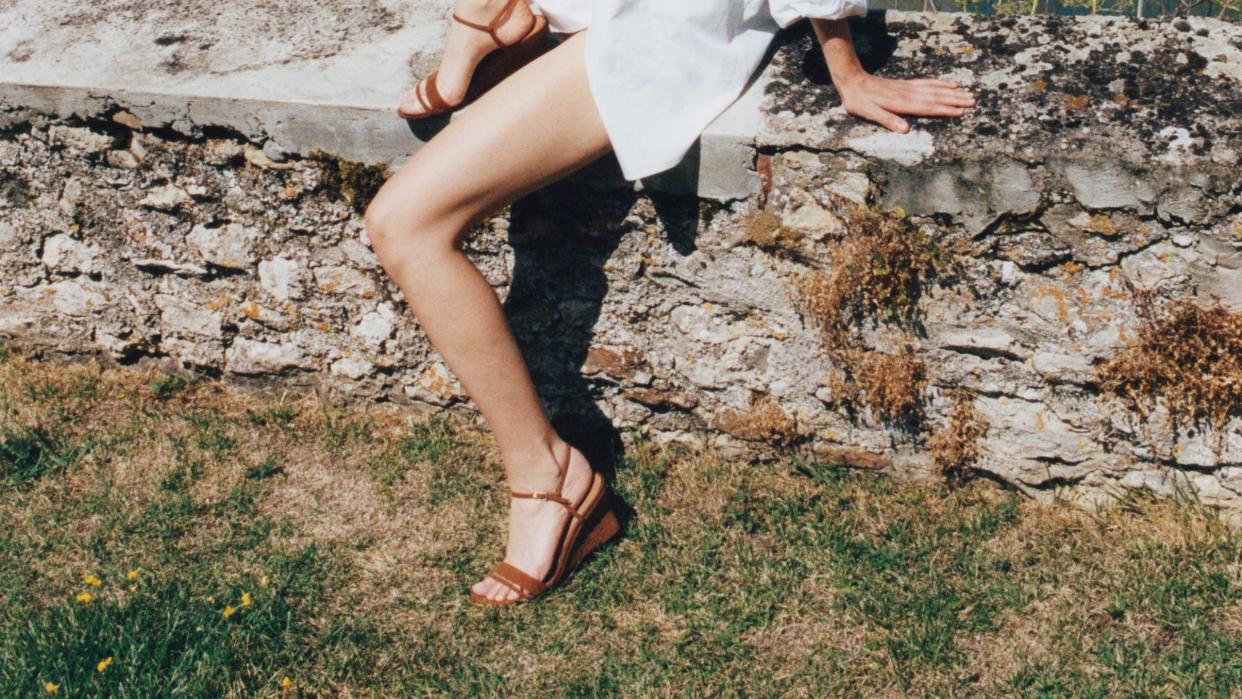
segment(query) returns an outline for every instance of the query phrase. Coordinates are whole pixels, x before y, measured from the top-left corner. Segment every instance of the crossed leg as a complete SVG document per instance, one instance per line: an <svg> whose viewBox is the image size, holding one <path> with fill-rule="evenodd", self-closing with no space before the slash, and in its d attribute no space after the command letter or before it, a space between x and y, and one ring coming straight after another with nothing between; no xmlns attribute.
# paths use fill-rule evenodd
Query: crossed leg
<svg viewBox="0 0 1242 699"><path fill-rule="evenodd" d="M563 494L576 504L582 501L591 483L592 469L584 456L560 439L546 416L494 290L459 248L465 233L477 221L515 199L560 178L609 152L610 144L588 86L583 48L586 31L572 36L483 95L413 155L379 192L365 215L370 241L387 273L393 278L430 340L480 410L495 434L511 489L526 492L552 490L560 464L569 464ZM506 561L540 580L548 573L567 512L559 503L516 498L511 504ZM498 602L516 596L510 589L487 576L471 589Z"/></svg>

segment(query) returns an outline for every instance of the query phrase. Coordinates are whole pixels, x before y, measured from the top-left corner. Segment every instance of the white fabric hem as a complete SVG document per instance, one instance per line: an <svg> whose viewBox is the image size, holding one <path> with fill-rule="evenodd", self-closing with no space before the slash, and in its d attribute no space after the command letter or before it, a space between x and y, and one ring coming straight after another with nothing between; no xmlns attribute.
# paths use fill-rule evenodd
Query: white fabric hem
<svg viewBox="0 0 1242 699"><path fill-rule="evenodd" d="M833 20L842 19L852 16L858 16L867 14L867 6L865 0L794 0L785 2L771 2L770 7L773 18L781 28L787 28L802 18Z"/></svg>

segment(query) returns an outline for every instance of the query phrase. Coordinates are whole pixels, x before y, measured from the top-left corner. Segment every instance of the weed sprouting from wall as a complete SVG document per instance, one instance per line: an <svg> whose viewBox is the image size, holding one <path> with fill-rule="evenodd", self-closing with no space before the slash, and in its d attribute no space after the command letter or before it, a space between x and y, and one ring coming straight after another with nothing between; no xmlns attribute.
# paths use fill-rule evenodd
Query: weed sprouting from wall
<svg viewBox="0 0 1242 699"><path fill-rule="evenodd" d="M926 383L926 366L910 349L885 354L866 347L859 336L864 327L889 326L908 334L919 326L919 301L926 286L943 275L948 261L922 228L901 212L886 212L851 204L840 207L845 233L829 252L827 270L812 269L797 275L792 282L797 304L820 331L826 352L838 373L831 379L831 389L841 402L866 406L883 419L894 421L917 412Z"/></svg>
<svg viewBox="0 0 1242 699"><path fill-rule="evenodd" d="M727 410L717 420L719 427L726 432L743 439L764 442L779 446L787 446L795 442L799 437L795 421L787 415L776 399L771 394L754 394L748 410L743 411Z"/></svg>
<svg viewBox="0 0 1242 699"><path fill-rule="evenodd" d="M1098 367L1097 378L1103 391L1120 398L1147 420L1161 404L1168 410L1167 427L1178 429L1205 423L1219 433L1232 416L1242 414L1242 313L1230 311L1218 303L1205 309L1188 300L1156 302L1144 296L1139 296L1138 307L1141 322L1135 339L1120 349L1116 355Z"/></svg>
<svg viewBox="0 0 1242 699"><path fill-rule="evenodd" d="M959 481L963 480L978 457L979 451L978 441L987 433L988 424L982 415L975 409L973 396L969 391L959 390L952 395L953 404L945 425L931 436L928 443L933 461L947 479L951 481Z"/></svg>
<svg viewBox="0 0 1242 699"><path fill-rule="evenodd" d="M830 378L829 388L838 399L857 405L865 405L884 420L895 421L917 412L927 381L926 364L913 351L906 349L896 353L887 353L850 347L840 355L840 373Z"/></svg>
<svg viewBox="0 0 1242 699"><path fill-rule="evenodd" d="M886 212L855 205L843 212L846 232L828 255L828 272L810 270L794 281L807 311L830 343L841 344L861 324L869 322L908 326L917 320L919 299L925 286L938 277L945 267L944 257L925 232L902 212Z"/></svg>

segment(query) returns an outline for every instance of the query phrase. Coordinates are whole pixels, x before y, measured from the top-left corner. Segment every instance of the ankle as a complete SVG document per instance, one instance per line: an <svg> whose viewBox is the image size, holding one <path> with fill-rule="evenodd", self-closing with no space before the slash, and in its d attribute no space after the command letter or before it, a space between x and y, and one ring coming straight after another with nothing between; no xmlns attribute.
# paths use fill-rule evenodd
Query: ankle
<svg viewBox="0 0 1242 699"><path fill-rule="evenodd" d="M545 491L554 489L562 469L568 470L574 452L574 448L555 434L531 448L518 451L511 450L504 455L503 459L511 490L524 492Z"/></svg>

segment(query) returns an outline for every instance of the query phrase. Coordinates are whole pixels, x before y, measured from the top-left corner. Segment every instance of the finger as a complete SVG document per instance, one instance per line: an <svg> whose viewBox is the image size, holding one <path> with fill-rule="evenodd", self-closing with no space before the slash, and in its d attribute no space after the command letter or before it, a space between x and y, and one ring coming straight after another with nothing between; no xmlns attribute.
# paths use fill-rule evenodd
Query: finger
<svg viewBox="0 0 1242 699"><path fill-rule="evenodd" d="M868 114L864 117L879 124L889 130L898 133L907 133L910 128L909 123L904 119L892 112L877 106L876 108L868 110Z"/></svg>
<svg viewBox="0 0 1242 699"><path fill-rule="evenodd" d="M954 89L939 87L925 87L920 90L918 94L920 98L924 98L930 102L950 103L967 105L973 104L977 97L974 93L963 89Z"/></svg>
<svg viewBox="0 0 1242 699"><path fill-rule="evenodd" d="M924 88L936 94L947 94L968 95L973 96L977 93L969 89L959 86L950 87L942 86L928 86Z"/></svg>
<svg viewBox="0 0 1242 699"><path fill-rule="evenodd" d="M940 104L919 107L917 111L913 110L902 112L911 116L930 117L952 116L957 117L964 116L967 110L966 108L957 106Z"/></svg>
<svg viewBox="0 0 1242 699"><path fill-rule="evenodd" d="M935 95L934 102L941 104L947 104L964 107L973 107L976 103L976 97L972 95L950 92L946 93L939 93Z"/></svg>
<svg viewBox="0 0 1242 699"><path fill-rule="evenodd" d="M942 103L933 95L920 92L916 92L899 96L892 99L886 99L878 102L878 106L887 111L899 115L926 116L932 114Z"/></svg>
<svg viewBox="0 0 1242 699"><path fill-rule="evenodd" d="M940 79L915 79L910 82L924 86L943 88L963 88L964 86L956 82Z"/></svg>
<svg viewBox="0 0 1242 699"><path fill-rule="evenodd" d="M926 116L949 117L961 117L965 115L966 109L962 107L942 104L939 104L929 109L924 115Z"/></svg>
<svg viewBox="0 0 1242 699"><path fill-rule="evenodd" d="M880 102L882 106L890 110L895 109L899 110L913 106L926 107L941 103L950 103L965 106L973 105L975 98L975 94L959 89L952 89L927 85L920 85L886 94Z"/></svg>
<svg viewBox="0 0 1242 699"><path fill-rule="evenodd" d="M922 91L899 103L910 109L922 111L944 105L959 107L973 107L976 103L975 95L955 90L935 89L930 91ZM904 113L905 109L898 108L897 111ZM897 104L889 108L897 107Z"/></svg>
<svg viewBox="0 0 1242 699"><path fill-rule="evenodd" d="M896 114L914 116L962 116L970 105L961 105L948 103L924 97L894 104L881 104L880 106Z"/></svg>

